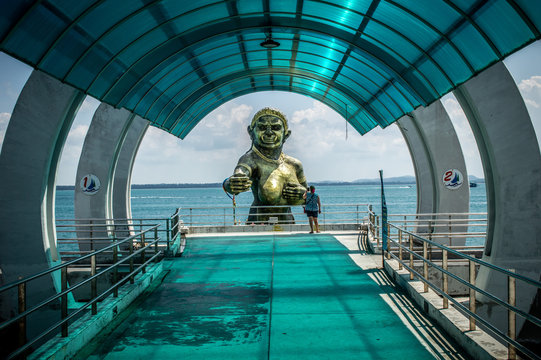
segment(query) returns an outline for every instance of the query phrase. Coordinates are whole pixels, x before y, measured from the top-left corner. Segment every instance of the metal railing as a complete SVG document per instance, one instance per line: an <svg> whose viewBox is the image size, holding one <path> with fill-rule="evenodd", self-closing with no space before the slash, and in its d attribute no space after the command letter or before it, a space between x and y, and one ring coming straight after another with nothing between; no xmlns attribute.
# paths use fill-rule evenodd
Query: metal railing
<svg viewBox="0 0 541 360"><path fill-rule="evenodd" d="M56 331L64 337L68 336L70 321L91 308L91 314L96 315L98 311L98 302L103 300L111 294L117 298L119 287L129 282L133 285L136 274L146 273L146 267L153 262L158 262L163 252L157 248L160 241L158 234L158 225L154 225L121 240L116 240L108 245L101 248L82 255L78 258L0 287L0 294L9 298L11 292L17 292L18 314L0 324L0 331L12 327L17 327L19 345L6 358L26 357L34 345L44 340ZM61 287L59 292L45 299L40 299L38 304L27 308L27 293L32 281L47 276L52 276L60 271ZM28 316L38 311L57 307L60 303L60 320L51 325L42 332L31 339L26 339ZM68 304L68 296L85 285L90 287L90 299L75 310L69 313ZM90 271L89 277L75 284L68 284L68 269L80 266L86 267ZM99 294L97 283L99 278L112 272L111 286ZM105 264L98 261L98 256L102 259L112 259L112 263Z"/></svg>
<svg viewBox="0 0 541 360"><path fill-rule="evenodd" d="M159 225L158 231L160 238L158 245L160 249L164 249L164 253L168 254L172 245L180 235L183 224L179 214L179 209L177 209L174 214L167 218L121 219L116 218L114 219L56 219L56 229L58 249L62 257L74 258L88 253L109 244L113 241L125 238L137 232L143 232L153 226Z"/></svg>
<svg viewBox="0 0 541 360"><path fill-rule="evenodd" d="M257 211L262 210L261 216L270 217L278 217L285 214L280 209L291 209L291 214L294 218L295 224L308 224L308 220L302 206L274 206L270 207L262 206L235 206L213 207L195 207L187 206L178 209L178 215L185 225L190 227L217 226L252 225L268 224L270 220L256 220L247 222L250 210ZM332 204L321 206L322 213L319 216L319 224L323 226L330 224L360 224L366 220L367 214L366 208L369 204ZM283 221L278 219L275 223L280 224L290 223L290 221Z"/></svg>
<svg viewBox="0 0 541 360"><path fill-rule="evenodd" d="M435 242L434 238L429 239L389 222L387 250L382 251L383 262L394 258L398 263L399 270L408 269L410 281L416 278L423 282L425 293L430 288L442 297L442 305L444 309L449 308L449 301L461 312L469 318L469 330L475 330L477 321L507 345L509 359L517 359L517 350L521 352L520 356L526 356L533 359L540 359L539 356L516 340L516 316L518 315L535 325L541 327L540 319L516 307L516 286L517 280L541 290L541 282L526 277L516 273L511 269L505 269L494 265L460 251L456 247L452 248ZM476 267L485 267L504 275L507 279L508 298L503 300L475 285ZM480 294L506 309L508 314L508 334L505 333L476 313L476 294ZM469 289L468 307L450 295L448 289L449 279L453 279ZM468 268L468 278L464 279L448 270L450 255L457 260L465 262ZM368 228L379 240L380 232L377 216L370 211ZM442 283L441 287L429 279L429 269L433 269L441 273ZM414 261L422 263L422 271L416 270ZM432 256L435 249L442 254L436 260Z"/></svg>

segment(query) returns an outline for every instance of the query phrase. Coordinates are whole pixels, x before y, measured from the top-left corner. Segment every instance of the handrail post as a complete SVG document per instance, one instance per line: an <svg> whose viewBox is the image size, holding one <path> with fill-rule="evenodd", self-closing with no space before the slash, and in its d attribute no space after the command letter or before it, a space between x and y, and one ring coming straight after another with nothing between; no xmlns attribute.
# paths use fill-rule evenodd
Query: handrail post
<svg viewBox="0 0 541 360"><path fill-rule="evenodd" d="M449 270L448 269L448 253L446 249L443 249L443 253L442 255L443 259L442 262L443 262L442 266L445 271ZM448 295L448 275L447 273L443 273L443 291L445 295ZM443 308L446 309L448 308L448 298L444 296L443 297Z"/></svg>
<svg viewBox="0 0 541 360"><path fill-rule="evenodd" d="M192 210L194 209L190 208L190 227L193 226L193 221Z"/></svg>
<svg viewBox="0 0 541 360"><path fill-rule="evenodd" d="M449 218L448 226L449 230L449 246L452 246L452 216L450 213Z"/></svg>
<svg viewBox="0 0 541 360"><path fill-rule="evenodd" d="M117 287L118 279L118 246L114 246L116 247L113 247L113 262L114 266L113 273L113 281L115 285L113 292L113 297L118 297L118 285Z"/></svg>
<svg viewBox="0 0 541 360"><path fill-rule="evenodd" d="M508 304L514 307L516 306L516 279L513 277L508 275ZM510 309L508 309L508 335L511 340L516 340L516 313ZM508 359L516 359L516 348L512 344L508 344ZM513 269L509 269L509 271L514 273L516 271Z"/></svg>
<svg viewBox="0 0 541 360"><path fill-rule="evenodd" d="M423 241L423 259L424 257L423 266L423 275L425 279L424 284L424 291L425 293L428 292L428 269L427 254L428 246L427 242Z"/></svg>
<svg viewBox="0 0 541 360"><path fill-rule="evenodd" d="M91 281L91 297L94 301L97 296L97 282L95 277ZM91 256L91 276L92 276L96 275L96 256L95 254ZM93 316L97 314L97 302L94 302L91 307L92 309L91 311Z"/></svg>
<svg viewBox="0 0 541 360"><path fill-rule="evenodd" d="M156 227L154 231L155 243L155 254L159 253L158 252L158 228ZM156 259L156 263L158 261L157 257Z"/></svg>
<svg viewBox="0 0 541 360"><path fill-rule="evenodd" d="M380 242L380 238L379 233L380 235L379 222L379 218L376 214L375 219L376 217L376 232L377 246L379 246Z"/></svg>
<svg viewBox="0 0 541 360"><path fill-rule="evenodd" d="M413 280L414 277L413 272L413 237L410 233L409 238L409 246L410 254L409 252L410 266L410 280Z"/></svg>
<svg viewBox="0 0 541 360"><path fill-rule="evenodd" d="M63 320L67 318L68 314L68 298L67 294L65 294L61 296L61 319ZM61 270L61 292L63 292L67 290L67 267L63 267ZM62 337L67 337L68 335L68 324L69 323L65 322L61 325L61 333Z"/></svg>
<svg viewBox="0 0 541 360"><path fill-rule="evenodd" d="M356 205L356 225L359 225L359 205Z"/></svg>
<svg viewBox="0 0 541 360"><path fill-rule="evenodd" d="M168 254L170 250L170 246L171 232L170 234L171 228L171 219L169 218L167 219L166 220L166 247Z"/></svg>
<svg viewBox="0 0 541 360"><path fill-rule="evenodd" d="M469 308L471 312L475 314L476 310L476 301L475 290L471 287L470 286L469 304ZM470 285L476 286L475 285L475 263L473 260L469 260L469 279ZM471 315L470 317L470 330L475 330L476 328L475 320Z"/></svg>
<svg viewBox="0 0 541 360"><path fill-rule="evenodd" d="M18 285L18 313L20 314L26 311L26 281ZM26 344L26 316L18 321L18 339L20 347ZM19 276L19 281L23 277Z"/></svg>
<svg viewBox="0 0 541 360"><path fill-rule="evenodd" d="M130 257L129 265L130 277L130 284L134 284L134 275L132 274L134 269L134 262L133 257ZM134 252L133 239L128 243L130 243L129 248L129 255L131 256L133 253Z"/></svg>
<svg viewBox="0 0 541 360"><path fill-rule="evenodd" d="M402 265L403 260L402 243L402 235L403 237L402 229L398 229L398 233L399 249L399 270L402 270L403 268L403 263Z"/></svg>

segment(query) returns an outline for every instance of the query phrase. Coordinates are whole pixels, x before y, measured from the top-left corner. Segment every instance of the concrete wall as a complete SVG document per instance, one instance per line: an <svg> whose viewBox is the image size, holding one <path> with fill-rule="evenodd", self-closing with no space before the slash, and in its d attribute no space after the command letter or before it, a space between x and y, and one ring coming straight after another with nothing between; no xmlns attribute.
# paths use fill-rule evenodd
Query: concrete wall
<svg viewBox="0 0 541 360"><path fill-rule="evenodd" d="M417 213L469 213L469 187L468 176L462 151L457 135L446 111L440 101L436 101L426 108L420 107L413 112L399 119L397 123L407 143L415 169L417 185ZM462 175L462 186L445 186L443 179L446 172L454 169L459 170ZM465 238L454 238L442 237L434 241L444 244L461 245L465 244ZM449 232L449 227L435 227L432 232ZM467 228L462 226L456 226L451 229L452 232L463 232ZM420 232L428 232L428 227L422 225L416 230ZM429 220L434 217L419 217Z"/></svg>
<svg viewBox="0 0 541 360"><path fill-rule="evenodd" d="M535 133L526 107L513 79L501 61L459 87L454 92L468 119L477 142L483 165L487 190L488 212L488 235L483 260L506 269L515 269L517 273L538 280L541 273L541 222L539 218L541 207L541 156ZM478 285L502 299L507 299L507 287L506 278L493 270L482 268L477 277ZM500 329L507 331L506 312L488 299L481 297L480 313L498 324ZM533 288L517 281L517 305L524 311L529 311L536 292ZM522 324L522 318L517 316L517 325L519 329Z"/></svg>
<svg viewBox="0 0 541 360"><path fill-rule="evenodd" d="M0 157L0 266L2 270L2 285L47 269L55 262L59 260L56 250L54 204L56 171L61 152L74 117L85 96L80 92L38 71L34 71L29 78L20 95L16 104L7 129ZM52 276L46 276L27 284L27 300L30 306L55 292ZM37 312L28 319L29 335L34 333L50 324L49 315L59 313L46 309ZM16 298L5 294L1 299L1 317L4 318L16 308Z"/></svg>

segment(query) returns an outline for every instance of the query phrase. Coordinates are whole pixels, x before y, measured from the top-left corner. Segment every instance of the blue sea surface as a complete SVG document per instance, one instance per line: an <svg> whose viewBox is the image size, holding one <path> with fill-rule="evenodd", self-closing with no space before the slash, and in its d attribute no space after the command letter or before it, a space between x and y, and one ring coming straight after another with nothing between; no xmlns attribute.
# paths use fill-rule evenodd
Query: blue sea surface
<svg viewBox="0 0 541 360"><path fill-rule="evenodd" d="M232 201L220 186L215 188L178 188L156 189L131 189L131 205L133 218L142 219L166 218L172 215L177 208L202 207L228 207L232 206ZM379 185L321 185L316 188L316 192L320 195L322 206L340 204L371 204L377 214L381 214L381 189ZM416 185L385 185L385 197L389 215L398 214L414 214L416 210L417 197ZM58 190L56 194L56 219L74 219L74 210L73 206L74 190ZM485 184L481 183L476 188L470 188L470 213L486 212L486 197ZM238 207L249 206L253 200L251 192L236 195L236 202Z"/></svg>

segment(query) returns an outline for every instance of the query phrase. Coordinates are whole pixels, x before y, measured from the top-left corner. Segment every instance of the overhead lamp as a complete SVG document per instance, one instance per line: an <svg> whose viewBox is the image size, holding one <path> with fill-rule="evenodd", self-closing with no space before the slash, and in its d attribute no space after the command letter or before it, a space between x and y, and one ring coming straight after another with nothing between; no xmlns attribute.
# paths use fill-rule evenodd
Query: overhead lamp
<svg viewBox="0 0 541 360"><path fill-rule="evenodd" d="M260 46L265 48L268 49L272 49L277 47L280 46L280 43L276 41L274 41L271 37L271 35L269 35L264 41L260 43Z"/></svg>

